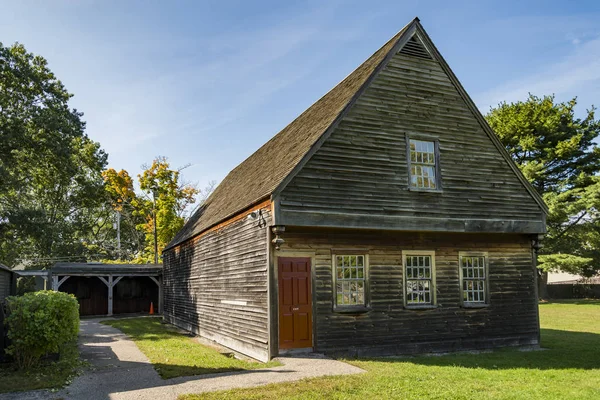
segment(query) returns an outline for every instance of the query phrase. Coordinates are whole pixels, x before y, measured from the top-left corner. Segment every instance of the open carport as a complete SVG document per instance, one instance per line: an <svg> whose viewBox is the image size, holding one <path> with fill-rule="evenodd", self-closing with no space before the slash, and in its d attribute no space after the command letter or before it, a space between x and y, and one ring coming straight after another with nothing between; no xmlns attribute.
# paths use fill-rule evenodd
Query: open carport
<svg viewBox="0 0 600 400"><path fill-rule="evenodd" d="M162 265L146 264L115 264L93 263L57 263L51 269L34 271L20 271L20 276L40 276L46 280L47 287L57 291L61 291L75 295L80 305L80 315L106 315L149 312L151 303L155 306L155 311L162 313Z"/></svg>

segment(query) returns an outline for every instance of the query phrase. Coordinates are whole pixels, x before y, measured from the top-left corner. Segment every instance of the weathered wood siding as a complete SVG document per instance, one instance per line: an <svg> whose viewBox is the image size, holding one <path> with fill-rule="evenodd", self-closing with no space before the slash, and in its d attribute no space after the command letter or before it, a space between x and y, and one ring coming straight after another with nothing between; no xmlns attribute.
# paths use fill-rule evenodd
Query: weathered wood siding
<svg viewBox="0 0 600 400"><path fill-rule="evenodd" d="M13 280L15 279L13 273L2 269L0 269L0 301L4 300L4 299L12 294L13 288Z"/></svg>
<svg viewBox="0 0 600 400"><path fill-rule="evenodd" d="M544 217L540 208L486 134L438 62L397 53L373 81L326 141L280 194L280 212L276 217L276 224L289 225L398 229L403 230L543 233L545 229ZM409 191L406 134L421 135L439 140L442 191L432 193Z"/></svg>
<svg viewBox="0 0 600 400"><path fill-rule="evenodd" d="M284 236L286 242L276 256L283 256L287 253L310 252L314 258L313 274L315 350L331 354L346 354L362 356L463 350L515 345L537 345L539 330L530 238L524 235L508 234L386 233L288 228ZM339 254L350 253L354 254L367 253L369 258L368 274L370 312L350 314L333 311L332 275L332 250ZM403 301L402 250L435 250L437 308L424 310L405 309ZM474 251L489 252L489 284L490 296L489 307L477 309L461 307L459 275L459 251Z"/></svg>
<svg viewBox="0 0 600 400"><path fill-rule="evenodd" d="M268 209L262 209L264 219L259 227L259 220L243 218L224 227L204 234L198 238L178 246L164 253L164 316L167 321L240 352L260 360L268 360L268 309L267 292L268 288L267 265L268 253L266 224L270 223L271 217ZM228 302L241 302L234 305Z"/></svg>

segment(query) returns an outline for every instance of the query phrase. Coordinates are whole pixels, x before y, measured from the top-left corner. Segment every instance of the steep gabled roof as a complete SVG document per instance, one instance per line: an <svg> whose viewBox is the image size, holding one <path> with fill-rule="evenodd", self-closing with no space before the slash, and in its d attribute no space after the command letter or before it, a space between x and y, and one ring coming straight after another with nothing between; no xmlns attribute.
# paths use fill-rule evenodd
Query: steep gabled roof
<svg viewBox="0 0 600 400"><path fill-rule="evenodd" d="M329 135L342 117L395 52L400 48L418 31L432 48L436 56L463 96L475 115L481 122L485 130L527 189L545 211L546 207L539 196L523 176L485 120L441 57L420 25L418 18L415 18L360 66L248 158L231 171L203 205L199 208L166 248L171 248L197 235L257 203L266 200L275 192L279 192L315 152Z"/></svg>
<svg viewBox="0 0 600 400"><path fill-rule="evenodd" d="M250 206L270 196L282 181L302 159L315 143L334 122L388 54L400 38L416 21L416 19L406 26L360 66L249 157L230 172L203 205L199 208L167 247L172 247L198 234Z"/></svg>

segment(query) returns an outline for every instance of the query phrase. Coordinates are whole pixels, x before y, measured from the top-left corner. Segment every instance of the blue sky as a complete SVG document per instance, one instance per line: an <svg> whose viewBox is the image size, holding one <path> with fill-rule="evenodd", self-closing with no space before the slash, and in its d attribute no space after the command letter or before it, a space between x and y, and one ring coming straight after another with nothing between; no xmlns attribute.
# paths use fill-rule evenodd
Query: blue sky
<svg viewBox="0 0 600 400"><path fill-rule="evenodd" d="M72 106L84 112L89 136L102 144L109 154L109 166L136 174L157 155L168 156L173 166L192 165L184 171L184 178L202 187L210 180L220 180L233 168L352 71L415 16L419 16L427 32L481 110L485 111L502 100L513 101L526 98L528 91L538 95L555 93L561 101L578 95L580 113L600 100L600 1L580 1L366 1L114 1L70 0L0 1L0 41L7 45L19 40L29 51L42 55L72 94Z"/></svg>

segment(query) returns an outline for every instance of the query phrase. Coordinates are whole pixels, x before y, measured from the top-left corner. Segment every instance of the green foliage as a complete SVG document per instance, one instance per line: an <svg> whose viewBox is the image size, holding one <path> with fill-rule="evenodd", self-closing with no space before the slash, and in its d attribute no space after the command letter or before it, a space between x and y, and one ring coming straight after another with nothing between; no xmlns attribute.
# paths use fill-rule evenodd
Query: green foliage
<svg viewBox="0 0 600 400"><path fill-rule="evenodd" d="M71 383L72 379L77 375L84 363L79 357L79 353L77 343L73 342L67 344L62 347L59 360L52 362L41 362L32 368L16 370L13 365L8 364L0 365L0 393L11 392L18 392L45 389L56 389L61 388Z"/></svg>
<svg viewBox="0 0 600 400"><path fill-rule="evenodd" d="M105 195L101 173L107 162L107 156L97 143L91 140L85 133L85 124L81 119L82 113L70 108L68 102L72 96L49 69L45 59L27 52L23 45L16 44L7 48L0 43L0 244L0 259L11 266L21 257L39 260L34 267L44 267L49 259L64 256L85 258L89 253L86 243L94 243L94 228L97 222L95 210L103 204Z"/></svg>
<svg viewBox="0 0 600 400"><path fill-rule="evenodd" d="M145 222L137 227L146 233L146 245L141 257L146 262L153 263L154 255L154 224L156 224L157 232L158 254L161 254L162 250L173 238L178 231L182 228L185 221L185 212L189 205L195 203L195 198L199 191L195 186L180 182L180 170L173 170L165 157L157 157L153 162L142 174L138 176L141 190L148 194L146 197L140 197L135 201L136 209L134 214L145 218Z"/></svg>
<svg viewBox="0 0 600 400"><path fill-rule="evenodd" d="M490 125L498 135L525 176L543 197L549 209L547 220L548 233L544 241L543 254L553 256L540 258L542 270L558 270L589 276L597 273L600 268L600 232L599 228L600 192L600 150L595 143L600 133L600 122L595 119L595 109L588 110L584 118L576 118L575 113L576 99L563 103L556 103L554 96L538 97L531 95L526 101L513 103L502 103L496 108L492 108L486 118Z"/></svg>
<svg viewBox="0 0 600 400"><path fill-rule="evenodd" d="M541 255L537 258L539 262L538 267L543 270L550 272L562 271L574 274L578 274L582 270L592 264L593 260L592 258L586 258L568 254L550 254L546 255Z"/></svg>
<svg viewBox="0 0 600 400"><path fill-rule="evenodd" d="M109 208L114 212L119 212L121 217L121 227L122 249L121 253L117 258L117 262L142 263L154 263L154 227L155 221L154 214L156 210L156 219L158 254L160 254L165 245L169 243L184 224L188 207L196 201L196 197L199 193L203 195L212 190L215 184L211 184L203 191L198 191L194 185L181 182L180 171L171 168L168 160L164 157L157 157L138 177L141 193L135 193L133 180L128 172L124 170L117 171L111 168L103 172L105 183L105 188L108 195ZM116 236L112 230L112 237ZM112 258L106 257L107 261Z"/></svg>
<svg viewBox="0 0 600 400"><path fill-rule="evenodd" d="M554 96L537 97L531 94L525 102L502 103L496 108L492 108L486 119L504 144L527 178L541 194L548 192L561 192L576 187L584 187L590 184L591 177L600 170L600 151L594 142L600 132L600 123L594 119L594 109L588 110L585 119L575 118L576 99L563 103L555 103Z"/></svg>
<svg viewBox="0 0 600 400"><path fill-rule="evenodd" d="M74 295L61 292L47 291L38 291L20 296L16 296L7 298L9 314L5 320L8 327L8 336L11 340L11 344L6 351L14 357L18 368L29 368L35 365L41 357L49 353L59 352L64 345L76 340L79 328L79 305Z"/></svg>

